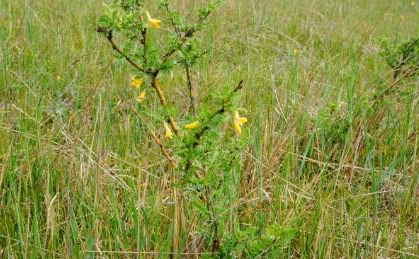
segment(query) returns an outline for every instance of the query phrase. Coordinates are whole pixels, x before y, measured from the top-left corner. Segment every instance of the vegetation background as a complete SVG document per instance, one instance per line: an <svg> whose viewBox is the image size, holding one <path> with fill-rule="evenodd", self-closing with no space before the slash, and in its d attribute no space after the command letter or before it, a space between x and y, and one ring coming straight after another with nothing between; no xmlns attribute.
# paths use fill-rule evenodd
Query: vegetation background
<svg viewBox="0 0 419 259"><path fill-rule="evenodd" d="M419 33L419 2L400 0L298 0L227 0L210 19L212 23L200 34L201 44L209 51L194 69L194 80L202 93L216 91L220 84L245 81L240 105L246 108L249 122L244 129L251 136L249 146L241 156L243 170L234 177L236 183L229 198L231 206L225 209L232 218L244 226L292 226L297 233L285 247L288 258L419 258L418 149L418 82L416 77L393 81L392 72L379 55L381 38L387 37L394 41L405 40ZM75 258L92 257L115 258L166 258L171 251L172 229L172 204L161 153L152 141L132 108L135 104L135 97L129 86L132 71L124 61L117 60L101 35L95 32L95 23L103 8L102 0L1 0L0 8L0 258ZM183 74L174 70L174 78L164 74L160 80L170 99L185 98L186 88ZM182 227L181 249L191 257L201 256L194 249L194 221ZM203 0L174 0L174 4L186 14L193 13ZM373 98L390 87L394 90L377 101ZM150 94L146 104L152 107L159 102ZM142 209L138 215L138 203Z"/></svg>

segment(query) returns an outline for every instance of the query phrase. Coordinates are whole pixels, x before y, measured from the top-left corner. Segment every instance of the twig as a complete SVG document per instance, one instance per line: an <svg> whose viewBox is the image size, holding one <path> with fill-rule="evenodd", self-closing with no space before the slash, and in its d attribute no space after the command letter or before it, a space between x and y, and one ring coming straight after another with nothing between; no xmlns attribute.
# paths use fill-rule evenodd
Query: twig
<svg viewBox="0 0 419 259"><path fill-rule="evenodd" d="M195 27L192 27L188 29L183 36L181 35L180 41L181 41L179 45L176 47L171 49L163 55L163 63L167 62L168 59L179 49L185 44L188 39L193 37L196 32L196 31ZM204 22L208 17L211 13L210 11L208 12L207 12L205 16L201 17L197 23L198 24L200 24Z"/></svg>
<svg viewBox="0 0 419 259"><path fill-rule="evenodd" d="M147 64L147 32L148 32L147 28L143 28L141 31L141 35L142 35L141 41L140 41L143 46L143 58L144 64Z"/></svg>
<svg viewBox="0 0 419 259"><path fill-rule="evenodd" d="M212 242L211 248L213 252L218 251L220 246L220 243L218 231L218 224L212 204L210 197L209 198L211 189L205 188L204 192L201 195L201 200L205 203L210 214L210 221L212 222L214 235ZM224 102L221 108L212 114L208 119L208 123L212 121L215 117L222 114L226 112L226 103L229 102L234 95L236 93L243 88L243 80L241 80L237 86L230 94ZM195 134L195 140L192 144L192 148L196 148L198 146L199 142L202 136L211 128L207 125ZM192 164L192 160L190 158L186 163L184 169L185 172L188 172Z"/></svg>
<svg viewBox="0 0 419 259"><path fill-rule="evenodd" d="M175 31L179 38L180 36L181 38L181 34L180 31L173 18L173 14L170 10L168 3L167 2L163 5L165 6L166 10L170 16L171 20L172 27L173 27Z"/></svg>
<svg viewBox="0 0 419 259"><path fill-rule="evenodd" d="M208 124L210 122L216 117L226 112L226 103L229 102L234 95L236 93L243 88L243 80L241 80L237 86L230 94L224 102L221 108L215 112L209 117L207 125L202 128L202 129L195 134L195 139L191 146L193 148L197 147L199 144L200 140L202 137L210 128ZM192 161L190 160L189 159L185 165L184 171L187 172L189 171L191 164L192 166Z"/></svg>
<svg viewBox="0 0 419 259"><path fill-rule="evenodd" d="M194 88L191 75L190 72L190 66L186 64L185 66L185 70L189 96L190 100L189 111L195 115L196 115L196 101ZM165 3L165 7L170 17L171 23L174 30L180 41L182 42L184 39L178 26L177 26L175 21L173 17L173 14L169 7L168 3ZM189 33L192 37L193 33Z"/></svg>
<svg viewBox="0 0 419 259"><path fill-rule="evenodd" d="M105 31L102 27L98 27L97 30L98 32L106 34L106 38L110 43L113 49L125 58L126 62L127 61L138 70L142 72L147 74L151 74L152 72L153 71L148 71L144 69L139 65L135 62L119 48L116 44L113 39L113 34L112 30Z"/></svg>
<svg viewBox="0 0 419 259"><path fill-rule="evenodd" d="M190 112L191 112L196 115L197 106L196 108L197 103L195 97L195 90L190 73L190 68L187 64L185 67L185 68L187 83L189 92L190 104L190 108L189 106Z"/></svg>
<svg viewBox="0 0 419 259"><path fill-rule="evenodd" d="M374 97L373 104L370 106L372 107L376 105L378 101L384 97L387 93L404 79L413 74L416 70L411 69L406 72L399 77L389 86L384 90L377 96Z"/></svg>
<svg viewBox="0 0 419 259"><path fill-rule="evenodd" d="M222 114L225 113L226 109L225 104L231 100L231 99L234 95L236 93L243 88L243 80L241 80L237 86L230 94L227 99L227 100L224 101L224 103L220 109L213 113L210 117L208 121L210 122L211 121L217 116ZM193 146L196 147L198 144L201 137L210 129L208 125L206 127L202 128L202 130L196 133L196 138L194 144L193 142Z"/></svg>

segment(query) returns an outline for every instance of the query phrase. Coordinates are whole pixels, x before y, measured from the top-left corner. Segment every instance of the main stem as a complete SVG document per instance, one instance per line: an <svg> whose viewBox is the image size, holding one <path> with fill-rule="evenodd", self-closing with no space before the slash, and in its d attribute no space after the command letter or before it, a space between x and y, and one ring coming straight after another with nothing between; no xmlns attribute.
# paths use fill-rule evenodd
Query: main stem
<svg viewBox="0 0 419 259"><path fill-rule="evenodd" d="M196 114L196 107L197 103L195 97L195 90L193 86L191 75L189 66L186 66L185 68L187 80L188 90L189 90L190 106L189 108L191 113L192 112L195 116Z"/></svg>

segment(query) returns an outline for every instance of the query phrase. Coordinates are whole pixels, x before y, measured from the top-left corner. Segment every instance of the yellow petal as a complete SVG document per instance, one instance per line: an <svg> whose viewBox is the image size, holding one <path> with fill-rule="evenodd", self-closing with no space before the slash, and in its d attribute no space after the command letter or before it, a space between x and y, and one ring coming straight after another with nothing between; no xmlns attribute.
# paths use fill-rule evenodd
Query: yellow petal
<svg viewBox="0 0 419 259"><path fill-rule="evenodd" d="M159 29L160 27L161 20L155 19L149 19L148 24L149 22L150 27L154 28L155 29Z"/></svg>
<svg viewBox="0 0 419 259"><path fill-rule="evenodd" d="M165 133L165 137L168 138L172 139L173 134L171 130L166 130Z"/></svg>
<svg viewBox="0 0 419 259"><path fill-rule="evenodd" d="M234 116L233 125L237 135L241 134L242 131L241 126L248 121L247 120L245 117L240 117L240 116L237 110L234 112Z"/></svg>
<svg viewBox="0 0 419 259"><path fill-rule="evenodd" d="M237 123L236 122L232 125L234 125L234 129L235 129L237 135L240 135L242 131L241 128L241 126Z"/></svg>
<svg viewBox="0 0 419 259"><path fill-rule="evenodd" d="M139 103L142 103L144 101L145 97L145 91L144 91L140 92L140 94L136 97L138 98L136 98Z"/></svg>
<svg viewBox="0 0 419 259"><path fill-rule="evenodd" d="M143 80L142 79L133 77L131 81L131 85L134 87L138 89L140 88L143 82Z"/></svg>
<svg viewBox="0 0 419 259"><path fill-rule="evenodd" d="M243 117L240 117L238 120L239 124L242 125L247 122L247 118Z"/></svg>
<svg viewBox="0 0 419 259"><path fill-rule="evenodd" d="M173 135L173 133L166 123L164 123L165 129L165 136L166 138L170 138L171 139Z"/></svg>
<svg viewBox="0 0 419 259"><path fill-rule="evenodd" d="M235 120L239 118L240 117L238 111L235 111L234 114L234 118Z"/></svg>
<svg viewBox="0 0 419 259"><path fill-rule="evenodd" d="M146 12L148 18L148 22L149 26L155 29L159 29L160 28L161 20L152 18L150 14L148 13L150 12Z"/></svg>
<svg viewBox="0 0 419 259"><path fill-rule="evenodd" d="M196 121L185 125L184 128L187 129L194 129L198 127L199 125L199 121Z"/></svg>

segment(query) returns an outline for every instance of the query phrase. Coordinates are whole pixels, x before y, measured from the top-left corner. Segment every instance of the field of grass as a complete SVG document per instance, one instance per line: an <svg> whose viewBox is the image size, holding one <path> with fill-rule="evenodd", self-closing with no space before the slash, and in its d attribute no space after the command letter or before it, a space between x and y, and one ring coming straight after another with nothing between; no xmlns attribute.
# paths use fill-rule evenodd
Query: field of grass
<svg viewBox="0 0 419 259"><path fill-rule="evenodd" d="M394 81L390 69L379 55L381 38L386 37L393 41L405 40L419 34L419 1L401 0L226 0L220 9L209 18L211 22L198 36L200 43L209 52L192 71L201 99L225 84L235 84L243 78L244 87L239 104L249 121L244 129L250 142L240 155L241 170L223 178L225 194L217 215L224 220L219 231L221 240L228 240L233 228L239 231L253 227L263 229L273 226L291 230L284 245L282 257L297 258L419 258L419 207L418 170L419 91L417 77ZM216 257L202 242L199 224L194 219L194 208L185 198L182 203L178 256L172 256L173 230L173 212L172 190L164 158L133 109L142 112L135 102L129 83L133 71L125 61L117 59L106 41L96 30L96 20L104 8L101 0L0 0L0 258L185 258ZM168 73L159 76L169 101L182 99L187 106L185 78L181 71L174 71L172 79ZM203 0L174 0L174 4L185 13L192 13ZM144 105L150 108L157 107L159 99L151 94ZM163 129L154 128L160 137Z"/></svg>

